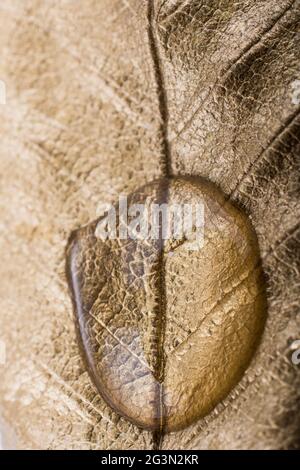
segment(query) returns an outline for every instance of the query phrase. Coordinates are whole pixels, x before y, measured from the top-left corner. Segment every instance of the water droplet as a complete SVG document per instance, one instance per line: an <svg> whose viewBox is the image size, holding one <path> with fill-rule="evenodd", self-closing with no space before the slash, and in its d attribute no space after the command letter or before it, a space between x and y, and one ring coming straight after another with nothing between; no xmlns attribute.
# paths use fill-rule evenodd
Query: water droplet
<svg viewBox="0 0 300 470"><path fill-rule="evenodd" d="M114 410L140 427L167 432L181 429L211 412L220 401L225 398L239 381L250 362L261 336L266 318L266 296L256 236L246 216L227 201L222 193L209 183L197 178L174 178L170 180L158 180L143 187L128 197L128 206L135 204L166 204L171 205L198 204L203 206L204 224L201 228L202 241L194 248L186 237L164 240L161 217L158 239L102 239L96 236L99 219L73 233L67 249L67 272L74 305L78 333L89 371L101 395ZM117 217L117 230L121 220Z"/></svg>

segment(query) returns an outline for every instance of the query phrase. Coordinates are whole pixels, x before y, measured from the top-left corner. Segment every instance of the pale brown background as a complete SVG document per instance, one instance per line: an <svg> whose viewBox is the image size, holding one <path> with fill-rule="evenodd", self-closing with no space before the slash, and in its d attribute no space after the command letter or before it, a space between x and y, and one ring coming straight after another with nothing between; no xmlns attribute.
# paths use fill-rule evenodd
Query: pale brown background
<svg viewBox="0 0 300 470"><path fill-rule="evenodd" d="M262 344L242 382L210 416L185 430L165 437L164 448L266 449L299 447L300 370L291 363L290 343L300 337L299 294L299 106L293 102L293 82L300 78L299 23L299 1L257 0L192 1L155 0L155 20L151 26L158 44L163 75L161 84L155 76L148 34L147 2L140 0L2 0L0 6L0 78L7 86L7 104L0 107L0 154L1 338L6 344L7 364L0 367L0 406L6 447L38 449L109 449L152 448L152 436L117 416L96 393L80 357L75 336L72 309L64 274L66 240L72 230L94 219L106 202L114 202L119 192L129 192L159 176L163 134L169 140L172 173L201 175L210 179L247 210L257 231L265 270L268 277L269 318ZM163 123L158 103L162 88L167 96L168 116Z"/></svg>

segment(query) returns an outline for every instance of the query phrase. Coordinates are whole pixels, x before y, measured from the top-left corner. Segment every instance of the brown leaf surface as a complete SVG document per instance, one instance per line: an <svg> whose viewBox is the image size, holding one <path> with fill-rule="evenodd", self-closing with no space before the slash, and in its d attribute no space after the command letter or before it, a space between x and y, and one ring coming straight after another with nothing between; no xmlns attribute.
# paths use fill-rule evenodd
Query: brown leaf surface
<svg viewBox="0 0 300 470"><path fill-rule="evenodd" d="M141 430L112 411L100 397L90 379L78 351L71 305L64 273L66 242L71 231L95 219L107 202L114 203L120 192L128 193L166 173L200 176L210 179L249 214L257 233L268 283L269 315L262 343L249 369L237 387L210 415L185 430L167 435L163 443L164 449L299 448L299 369L291 364L289 345L300 336L299 309L299 277L300 261L299 238L299 107L293 99L293 84L299 77L299 1L251 0L176 1L100 0L72 1L2 0L0 7L0 78L7 86L7 105L0 105L0 157L1 332L1 339L6 345L6 366L1 366L0 403L5 447L17 448L152 449L152 434Z"/></svg>

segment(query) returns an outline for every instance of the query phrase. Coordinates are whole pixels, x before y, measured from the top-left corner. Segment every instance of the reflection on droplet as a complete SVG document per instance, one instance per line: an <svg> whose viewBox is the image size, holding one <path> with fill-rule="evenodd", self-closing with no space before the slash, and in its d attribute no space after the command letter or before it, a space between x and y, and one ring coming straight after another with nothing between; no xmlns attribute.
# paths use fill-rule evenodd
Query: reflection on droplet
<svg viewBox="0 0 300 470"><path fill-rule="evenodd" d="M140 427L167 432L181 429L209 413L230 391L239 381L250 361L260 339L266 316L266 296L256 237L247 217L225 200L224 195L212 185L200 179L190 178L176 178L169 180L158 180L143 187L128 198L128 204L203 204L205 211L204 238L201 250L186 249L185 241L154 239L139 240L125 239L101 240L95 236L98 220L73 233L67 249L67 272L75 310L77 329L88 368L101 395L113 409Z"/></svg>

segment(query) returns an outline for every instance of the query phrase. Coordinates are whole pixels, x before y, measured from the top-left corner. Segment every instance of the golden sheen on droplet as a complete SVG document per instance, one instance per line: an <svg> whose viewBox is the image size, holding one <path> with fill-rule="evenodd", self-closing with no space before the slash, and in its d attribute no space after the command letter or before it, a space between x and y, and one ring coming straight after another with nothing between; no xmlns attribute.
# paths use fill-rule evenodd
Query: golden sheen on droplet
<svg viewBox="0 0 300 470"><path fill-rule="evenodd" d="M208 414L237 385L248 366L259 343L265 322L267 307L264 281L256 235L247 217L227 200L221 191L203 179L178 177L169 180L161 179L142 187L128 197L128 204L158 203L179 204L204 204L204 239L202 248L197 250L186 249L185 242L177 243L167 240L163 247L160 240L101 240L95 234L99 219L73 233L67 247L67 273L74 306L78 335L89 372L103 398L116 412L142 428L167 432L179 430Z"/></svg>

